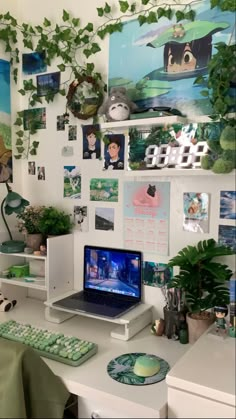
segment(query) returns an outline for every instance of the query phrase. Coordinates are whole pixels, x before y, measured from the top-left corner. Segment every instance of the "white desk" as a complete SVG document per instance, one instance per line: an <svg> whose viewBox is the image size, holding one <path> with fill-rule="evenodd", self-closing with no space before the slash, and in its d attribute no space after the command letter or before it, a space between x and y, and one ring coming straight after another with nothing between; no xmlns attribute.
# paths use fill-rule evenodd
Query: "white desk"
<svg viewBox="0 0 236 419"><path fill-rule="evenodd" d="M172 367L176 362L186 351L191 345L182 345L178 342L169 340L164 337L156 337L150 333L150 327L148 327L128 341L120 341L109 336L113 325L107 322L77 316L60 324L49 323L44 319L44 304L36 300L27 299L21 302L19 301L14 309L8 313L0 313L0 322L6 321L10 319L25 323L29 323L35 326L62 332L68 335L73 335L83 339L92 341L98 344L98 353L92 357L79 367L71 367L61 363L44 358L46 362L57 375L61 377L71 393L78 395L79 413L82 418L91 417L91 412L96 411L102 418L158 418L167 416L167 386L165 381L147 386L131 386L118 383L107 374L106 367L110 360L124 353L135 352L145 352L155 354L166 360Z"/></svg>
<svg viewBox="0 0 236 419"><path fill-rule="evenodd" d="M168 387L168 417L173 418L236 418L236 409L235 405L236 399L236 381L235 374L236 368L235 364L236 346L236 339L228 337L224 339L210 335L206 332L175 365L167 375L166 380Z"/></svg>

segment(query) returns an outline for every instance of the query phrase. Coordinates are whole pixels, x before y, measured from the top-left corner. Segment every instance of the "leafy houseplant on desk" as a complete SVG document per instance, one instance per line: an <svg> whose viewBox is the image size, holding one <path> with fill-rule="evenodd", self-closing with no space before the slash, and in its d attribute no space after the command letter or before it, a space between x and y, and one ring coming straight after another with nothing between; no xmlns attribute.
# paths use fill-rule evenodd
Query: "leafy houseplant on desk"
<svg viewBox="0 0 236 419"><path fill-rule="evenodd" d="M70 233L71 230L73 226L73 224L70 219L70 215L65 213L65 212L56 208L52 206L49 206L44 208L42 215L39 222L39 226L40 232L44 234L46 236L53 236L62 235Z"/></svg>
<svg viewBox="0 0 236 419"><path fill-rule="evenodd" d="M213 258L220 256L233 255L234 253L230 248L223 245L219 245L213 238L199 242L196 246L188 246L184 248L174 257L169 261L168 266L172 267L177 266L180 268L178 274L172 278L167 288L178 288L182 292L183 306L187 311L187 321L189 329L189 340L191 344L207 329L214 320L214 315L209 310L215 306L229 304L229 290L227 283L232 275L232 271L225 265L219 262L212 261ZM201 329L199 320L203 320L203 325L205 322L205 328ZM193 331L191 326L194 322Z"/></svg>

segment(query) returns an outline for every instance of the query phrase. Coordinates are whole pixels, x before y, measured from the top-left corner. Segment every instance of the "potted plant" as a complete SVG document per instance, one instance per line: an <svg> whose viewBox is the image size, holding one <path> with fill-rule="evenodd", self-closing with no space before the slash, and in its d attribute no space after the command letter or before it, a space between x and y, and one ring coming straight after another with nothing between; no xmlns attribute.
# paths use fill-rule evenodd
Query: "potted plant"
<svg viewBox="0 0 236 419"><path fill-rule="evenodd" d="M218 244L213 238L198 242L196 246L188 246L179 251L179 253L168 262L169 267L179 266L179 273L173 277L167 288L178 288L182 296L182 303L184 308L187 312L187 321L189 329L189 339L190 343L194 342L209 326L214 320L214 315L209 310L215 306L229 304L229 290L227 282L233 274L228 266L218 261L211 260L216 257L234 254L234 251L224 245ZM202 322L206 326L199 327Z"/></svg>
<svg viewBox="0 0 236 419"><path fill-rule="evenodd" d="M44 207L42 214L40 218L39 225L40 232L46 236L53 236L62 235L70 233L71 229L72 229L73 223L71 222L70 215L65 213L65 212L56 208L52 206L48 206L50 207Z"/></svg>
<svg viewBox="0 0 236 419"><path fill-rule="evenodd" d="M34 250L38 250L43 241L43 236L40 227L40 221L42 217L44 209L44 206L27 206L16 216L18 219L18 227L19 231L26 235L25 236L26 246L31 248Z"/></svg>

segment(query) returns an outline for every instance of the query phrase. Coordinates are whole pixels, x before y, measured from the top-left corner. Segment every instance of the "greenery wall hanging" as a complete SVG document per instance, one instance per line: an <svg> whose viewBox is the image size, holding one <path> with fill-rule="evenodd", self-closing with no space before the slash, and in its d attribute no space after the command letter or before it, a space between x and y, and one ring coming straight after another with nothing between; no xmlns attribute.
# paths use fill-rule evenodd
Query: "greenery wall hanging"
<svg viewBox="0 0 236 419"><path fill-rule="evenodd" d="M90 61L92 56L101 50L100 43L107 35L122 31L124 21L132 17L138 19L140 25L154 23L164 17L171 19L175 16L177 23L184 20L191 21L195 20L195 11L191 8L200 1L193 0L184 6L180 0L175 1L170 5L162 1L140 0L138 1L116 1L110 6L106 1L103 7L96 8L102 23L96 28L91 21L81 27L80 18L74 17L67 11L63 9L62 22L53 24L46 16L41 25L32 26L29 22L20 24L9 12L0 15L0 42L5 45L5 52L9 54L13 78L17 83L18 75L18 65L20 61L20 40L22 36L23 47L32 51L45 52L45 61L48 66L56 59L62 60L57 66L60 71L70 73L69 79L57 93L50 93L43 98L48 103L53 102L55 94L65 95L69 84L80 77L92 77L102 90L106 91L106 85L101 74L96 71L94 63ZM234 45L223 45L217 46L218 52L209 63L209 76L203 96L208 95L213 105L214 112L221 118L225 118L228 111L233 104L228 96L228 85L234 81L234 76L236 65L236 54ZM27 132L24 128L24 111L19 111L15 123L19 128L16 141L17 159L37 154L38 142L31 138L38 131L33 117ZM32 79L23 81L23 88L19 90L20 94L28 97L28 107L32 108L39 103L41 104L43 99L37 95L37 89ZM222 11L229 11L234 12L236 8L234 0L211 0L211 8L219 7ZM215 68L219 72L222 53L224 51L224 66L222 71L224 75L215 73ZM195 83L199 83L203 80L198 79Z"/></svg>

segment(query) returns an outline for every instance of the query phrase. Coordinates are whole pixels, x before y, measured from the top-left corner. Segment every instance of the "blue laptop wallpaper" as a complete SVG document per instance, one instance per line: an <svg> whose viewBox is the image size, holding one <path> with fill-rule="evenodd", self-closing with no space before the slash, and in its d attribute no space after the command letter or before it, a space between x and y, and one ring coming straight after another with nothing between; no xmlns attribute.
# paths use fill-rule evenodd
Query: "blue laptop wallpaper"
<svg viewBox="0 0 236 419"><path fill-rule="evenodd" d="M141 298L141 252L125 250L94 247L92 246L85 246L84 269L84 290L95 290L130 297Z"/></svg>

